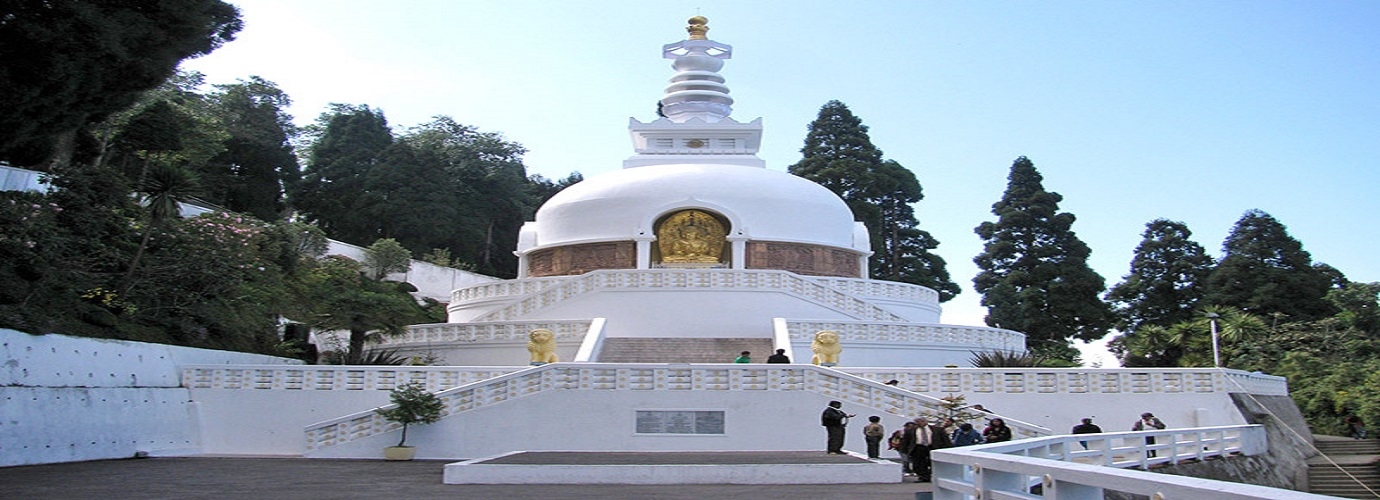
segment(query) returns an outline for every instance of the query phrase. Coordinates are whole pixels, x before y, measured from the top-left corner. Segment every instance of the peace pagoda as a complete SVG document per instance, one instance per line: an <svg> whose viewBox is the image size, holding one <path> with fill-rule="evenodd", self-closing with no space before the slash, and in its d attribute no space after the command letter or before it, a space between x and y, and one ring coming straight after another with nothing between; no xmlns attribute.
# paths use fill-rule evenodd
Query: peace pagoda
<svg viewBox="0 0 1380 500"><path fill-rule="evenodd" d="M817 183L768 167L757 155L763 132L761 118L744 124L730 117L733 102L721 71L733 47L706 38L706 18L691 17L688 39L663 46L662 53L675 71L659 103L659 117L651 122L629 120L634 153L619 171L582 180L551 198L522 229L516 252L520 259L517 279L487 281L453 290L448 307L448 324L414 325L407 336L387 340L383 346L409 356L425 356L441 364L475 366L528 364L530 334L541 329L541 340L552 338L559 361L666 363L729 362L741 351L751 351L756 361L781 348L797 362L810 362L818 333L838 356L822 363L878 367L966 365L975 351L1025 351L1024 334L1000 329L940 324L938 293L926 287L868 278L869 236L842 199Z"/></svg>

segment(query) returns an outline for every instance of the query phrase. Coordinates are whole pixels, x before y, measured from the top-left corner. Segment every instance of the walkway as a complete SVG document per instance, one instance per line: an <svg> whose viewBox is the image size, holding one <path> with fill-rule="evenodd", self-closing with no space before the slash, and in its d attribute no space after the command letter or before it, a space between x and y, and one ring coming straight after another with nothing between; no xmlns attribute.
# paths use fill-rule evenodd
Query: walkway
<svg viewBox="0 0 1380 500"><path fill-rule="evenodd" d="M137 498L141 499L260 500L375 499L379 498L545 500L553 498L603 500L611 498L628 499L701 500L708 498L749 498L757 500L816 498L863 500L913 500L917 491L929 491L929 485L901 482L894 484L772 485L451 485L442 484L444 461L389 462L376 460L334 460L291 458L226 458L194 457L114 460L0 468L0 498L48 499Z"/></svg>

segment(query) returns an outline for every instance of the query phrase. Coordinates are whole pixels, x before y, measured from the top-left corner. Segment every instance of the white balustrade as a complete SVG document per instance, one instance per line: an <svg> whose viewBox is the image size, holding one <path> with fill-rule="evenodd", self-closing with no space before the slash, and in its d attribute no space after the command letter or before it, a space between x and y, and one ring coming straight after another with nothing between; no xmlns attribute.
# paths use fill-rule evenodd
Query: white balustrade
<svg viewBox="0 0 1380 500"><path fill-rule="evenodd" d="M817 332L827 330L838 333L842 342L914 343L958 344L968 346L982 346L986 348L1011 351L1025 351L1025 335L1014 331L996 328L934 324L922 324L902 322L824 321L804 321L786 320L786 326L793 342L809 343Z"/></svg>
<svg viewBox="0 0 1380 500"><path fill-rule="evenodd" d="M520 370L527 367L464 367L323 365L307 366L245 365L184 365L182 369L182 386L189 389L322 390L374 390L389 391L402 384L416 382L424 384L427 390L434 392L493 378Z"/></svg>
<svg viewBox="0 0 1380 500"><path fill-rule="evenodd" d="M944 500L1000 498L1041 498L1049 500L1101 500L1107 490L1154 498L1204 498L1240 500L1295 500L1333 498L1296 491L1143 471L1153 466L1235 455L1255 455L1267 452L1266 431L1260 424L1150 431L1054 436L991 444L935 450L931 455L934 462L934 498ZM1038 497L1029 493L1032 485L1042 488ZM1149 444L1146 437L1155 437L1155 444Z"/></svg>
<svg viewBox="0 0 1380 500"><path fill-rule="evenodd" d="M1138 394L1221 393L1248 393L1258 395L1288 395L1287 380L1283 377L1228 369L1210 368L1097 369L1073 368L844 368L848 372L876 381L898 380L901 387L924 393L1121 393Z"/></svg>
<svg viewBox="0 0 1380 500"><path fill-rule="evenodd" d="M651 364L554 363L504 374L489 379L436 392L446 406L444 414L448 416L547 391L574 390L720 391L806 391L904 416L941 413L940 399L888 386L835 370L811 365L729 364L679 365ZM398 429L370 410L311 425L307 430L307 450L311 450ZM1018 437L1049 435L1049 429L1011 420L1010 424ZM373 367L358 367L347 371L367 372ZM361 373L356 375L362 385L367 377ZM194 377L207 377L203 372L188 375ZM260 388L272 389L271 385Z"/></svg>
<svg viewBox="0 0 1380 500"><path fill-rule="evenodd" d="M476 318L480 321L501 321L512 320L577 296L599 290L676 288L681 289L768 289L789 293L861 318L882 321L905 321L901 317L834 287L859 288L861 284L854 280L808 278L784 271L768 270L707 270L653 269L649 270L598 270L573 277L537 278L538 282L530 284L520 283L528 280L517 280L506 286L502 284L484 284L457 290L453 295L455 302L505 297L516 302ZM925 295L898 284L868 287L866 294L891 294L904 298L908 295Z"/></svg>
<svg viewBox="0 0 1380 500"><path fill-rule="evenodd" d="M510 321L471 323L450 323L410 325L404 334L398 336L384 337L379 344L385 347L394 344L439 343L519 342L527 342L531 331L537 329L547 329L553 332L557 341L577 341L582 339L590 327L592 320L563 320L559 321Z"/></svg>

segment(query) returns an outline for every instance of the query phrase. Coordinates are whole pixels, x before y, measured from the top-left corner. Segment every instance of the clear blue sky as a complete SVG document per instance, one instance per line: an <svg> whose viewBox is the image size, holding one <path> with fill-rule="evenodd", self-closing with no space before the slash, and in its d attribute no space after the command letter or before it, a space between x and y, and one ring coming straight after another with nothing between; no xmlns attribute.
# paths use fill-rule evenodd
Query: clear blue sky
<svg viewBox="0 0 1380 500"><path fill-rule="evenodd" d="M1111 285L1121 281L1146 223L1156 217L1184 221L1213 256L1242 212L1258 207L1282 221L1317 261L1328 263L1356 281L1379 281L1380 177L1380 2L1370 1L873 1L489 1L229 0L241 8L246 27L236 41L183 67L203 72L211 83L228 83L254 74L275 82L296 101L291 111L300 125L311 122L333 102L380 107L395 127L408 127L442 114L525 145L528 172L559 179L576 170L588 177L617 169L632 152L626 129L628 117L650 121L671 71L659 47L685 38L685 19L698 13L710 18L710 38L735 47L723 73L736 100L733 117L743 122L762 117L767 131L760 156L775 170L797 162L807 125L827 100L841 100L870 127L872 141L886 156L915 171L926 193L916 210L922 227L942 241L938 251L965 292L945 306L945 323L981 325L984 312L971 285L981 244L972 228L990 219L1014 158L1027 155L1044 176L1046 189L1063 194L1062 210L1078 215L1073 229L1094 250L1089 264Z"/></svg>

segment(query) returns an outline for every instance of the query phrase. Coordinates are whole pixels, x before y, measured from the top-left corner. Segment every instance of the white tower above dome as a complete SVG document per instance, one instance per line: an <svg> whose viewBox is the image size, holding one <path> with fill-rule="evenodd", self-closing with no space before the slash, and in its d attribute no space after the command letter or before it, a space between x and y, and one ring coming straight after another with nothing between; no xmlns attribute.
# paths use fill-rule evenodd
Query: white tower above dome
<svg viewBox="0 0 1380 500"><path fill-rule="evenodd" d="M765 168L765 162L756 156L761 144L762 127L760 118L749 123L740 123L730 117L733 102L724 78L718 72L732 53L731 46L707 39L707 18L696 16L689 19L689 39L663 46L663 58L673 59L672 68L676 70L659 103L660 119L647 123L630 118L630 130L636 155L624 161L624 169L661 164L727 164Z"/></svg>

